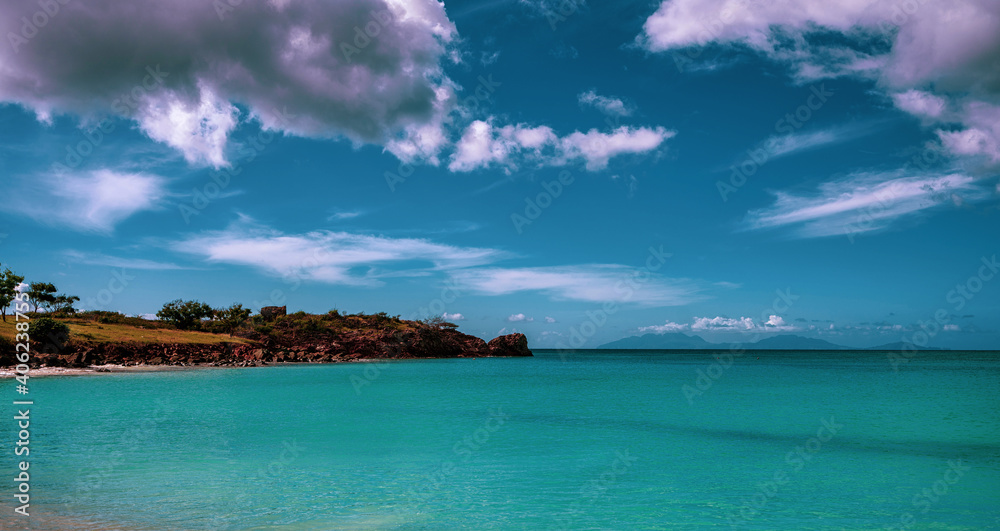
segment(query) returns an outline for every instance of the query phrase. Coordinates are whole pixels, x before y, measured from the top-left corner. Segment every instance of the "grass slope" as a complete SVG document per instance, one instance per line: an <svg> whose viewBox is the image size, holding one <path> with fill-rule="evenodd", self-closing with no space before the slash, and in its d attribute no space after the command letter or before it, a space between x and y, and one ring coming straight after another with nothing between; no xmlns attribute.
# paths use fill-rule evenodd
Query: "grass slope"
<svg viewBox="0 0 1000 531"><path fill-rule="evenodd" d="M71 318L56 319L70 327L70 335L72 339L83 341L102 342L129 342L152 343L189 344L214 344L226 342L233 343L249 343L248 340L238 337L231 337L227 334L218 334L196 331L184 331L167 328L157 328L152 324L148 327L140 327L127 324L111 323L100 323ZM7 322L0 322L0 337L13 341L16 333L15 326L15 319L11 316L7 316Z"/></svg>

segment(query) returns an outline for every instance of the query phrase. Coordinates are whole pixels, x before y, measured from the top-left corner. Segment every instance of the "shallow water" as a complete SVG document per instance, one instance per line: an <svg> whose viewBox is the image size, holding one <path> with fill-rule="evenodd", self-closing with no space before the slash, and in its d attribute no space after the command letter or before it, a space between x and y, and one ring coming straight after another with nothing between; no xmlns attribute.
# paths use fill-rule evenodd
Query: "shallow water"
<svg viewBox="0 0 1000 531"><path fill-rule="evenodd" d="M32 529L677 529L706 527L760 529L901 529L1000 529L1000 356L995 353L921 353L896 373L882 353L754 352L720 365L706 352L582 351L565 355L541 350L532 358L430 360L42 378L32 379ZM0 529L28 529L4 494ZM0 422L0 441L15 441L13 421ZM0 466L13 477L16 465L12 453L5 450ZM6 396L15 396L12 379L3 381Z"/></svg>

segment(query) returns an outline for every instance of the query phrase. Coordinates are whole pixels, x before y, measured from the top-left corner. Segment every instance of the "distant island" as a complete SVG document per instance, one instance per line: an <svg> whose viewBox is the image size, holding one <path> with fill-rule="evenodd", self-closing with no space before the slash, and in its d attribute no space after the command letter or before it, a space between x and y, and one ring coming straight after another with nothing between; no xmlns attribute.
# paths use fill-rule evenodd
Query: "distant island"
<svg viewBox="0 0 1000 531"><path fill-rule="evenodd" d="M292 362L332 363L376 359L447 358L532 356L524 334L502 335L490 341L456 331L457 326L438 317L420 321L406 320L384 314L343 314L336 310L323 314L286 313L286 307L264 307L257 316L237 305L225 310L214 310L198 302L175 301L164 306L158 321L108 312L95 311L66 314L31 313L31 366L86 368L107 365L237 366L241 367ZM12 339L16 335L14 319L0 323L0 367L12 367L17 363Z"/></svg>
<svg viewBox="0 0 1000 531"><path fill-rule="evenodd" d="M661 334L649 333L644 335L628 337L598 346L597 349L633 349L656 350L666 349L705 350L717 350L730 348L730 343L711 343L698 336L675 332ZM761 339L754 343L744 343L741 347L750 350L875 350L880 351L907 350L948 350L932 347L918 347L909 343L897 342L860 349L839 345L817 338L810 338L794 335L777 335Z"/></svg>

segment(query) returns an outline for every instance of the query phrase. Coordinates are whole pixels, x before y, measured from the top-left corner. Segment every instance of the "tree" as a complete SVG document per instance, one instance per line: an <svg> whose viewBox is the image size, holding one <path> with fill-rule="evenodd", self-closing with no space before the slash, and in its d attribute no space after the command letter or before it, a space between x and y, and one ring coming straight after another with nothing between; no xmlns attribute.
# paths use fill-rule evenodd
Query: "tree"
<svg viewBox="0 0 1000 531"><path fill-rule="evenodd" d="M9 305L14 301L17 294L17 288L23 281L25 277L14 274L8 267L2 272L0 272L0 314L2 314L3 321L6 322L6 312Z"/></svg>
<svg viewBox="0 0 1000 531"><path fill-rule="evenodd" d="M55 312L60 313L75 314L76 310L73 306L74 303L80 301L79 296L72 296L61 294L56 296L53 304Z"/></svg>
<svg viewBox="0 0 1000 531"><path fill-rule="evenodd" d="M237 329L245 322L249 319L251 313L251 309L244 309L241 304L234 304L228 308L215 310L215 316L232 337Z"/></svg>
<svg viewBox="0 0 1000 531"><path fill-rule="evenodd" d="M184 330L199 328L202 319L211 318L214 312L210 306L204 303L196 301L185 301L178 299L165 304L161 310L156 313L157 317L161 320L173 324L176 328Z"/></svg>
<svg viewBox="0 0 1000 531"><path fill-rule="evenodd" d="M56 302L56 294L57 290L52 283L34 282L29 285L27 293L28 298L31 300L35 307L36 311L40 308L44 307L48 312Z"/></svg>
<svg viewBox="0 0 1000 531"><path fill-rule="evenodd" d="M47 317L42 317L32 321L31 326L31 340L37 343L41 352L52 354L61 352L69 339L70 330L67 325Z"/></svg>
<svg viewBox="0 0 1000 531"><path fill-rule="evenodd" d="M446 328L451 329L456 329L458 325L447 321L441 316L434 316L418 321L430 327L438 329L442 329Z"/></svg>

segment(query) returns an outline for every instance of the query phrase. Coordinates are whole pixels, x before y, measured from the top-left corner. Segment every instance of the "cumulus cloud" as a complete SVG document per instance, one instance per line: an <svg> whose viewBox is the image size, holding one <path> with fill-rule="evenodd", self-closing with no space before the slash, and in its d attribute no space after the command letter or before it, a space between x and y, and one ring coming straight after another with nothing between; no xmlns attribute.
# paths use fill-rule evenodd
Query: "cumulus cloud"
<svg viewBox="0 0 1000 531"><path fill-rule="evenodd" d="M551 323L555 323L557 322L556 319L548 316L545 317L545 322L551 324Z"/></svg>
<svg viewBox="0 0 1000 531"><path fill-rule="evenodd" d="M898 93L891 96L896 107L909 113L915 115L930 118L938 118L945 112L947 103L945 99L925 91L911 89L905 92Z"/></svg>
<svg viewBox="0 0 1000 531"><path fill-rule="evenodd" d="M104 169L91 172L58 173L34 177L29 181L11 183L10 197L19 197L19 201L6 201L0 204L0 208L26 215L40 222L58 225L84 232L110 233L116 225L137 213L157 208L165 193L166 180L160 176L142 173L130 173Z"/></svg>
<svg viewBox="0 0 1000 531"><path fill-rule="evenodd" d="M885 229L898 219L954 202L953 196L957 195L967 201L977 201L989 197L989 192L976 184L975 178L962 174L944 174L910 175L899 171L883 173L857 173L842 179L821 184L817 194L806 196L781 191L773 193L777 198L771 206L749 212L744 224L746 230L770 229L788 227L794 236L802 238L848 235Z"/></svg>
<svg viewBox="0 0 1000 531"><path fill-rule="evenodd" d="M503 252L484 248L459 247L437 243L423 239L398 238L342 232L316 231L299 234L289 234L257 225L250 220L244 219L221 231L211 231L194 235L172 244L174 250L199 256L210 262L249 266L275 276L334 284L357 285L380 285L383 272L378 268L393 268L395 276L409 271L440 270L468 267L489 263L503 256Z"/></svg>
<svg viewBox="0 0 1000 531"><path fill-rule="evenodd" d="M684 48L709 45L733 46L756 52L776 62L789 65L799 81L847 75L875 79L898 108L932 122L952 118L946 110L963 102L966 106L991 105L1000 95L1000 69L995 67L1000 57L1000 3L993 0L955 0L947 2L829 2L821 0L776 0L767 2L722 0L665 0L646 22L636 41L650 51L675 53ZM957 115L963 127L956 132L944 126L941 142L956 155L986 155L993 164L1000 161L996 149L1000 141L1000 130L972 122L986 121L981 108Z"/></svg>
<svg viewBox="0 0 1000 531"><path fill-rule="evenodd" d="M694 321L691 325L691 330L706 331L743 331L755 329L757 326L751 318L747 317L742 317L738 319L719 317L710 318L704 317L695 317Z"/></svg>
<svg viewBox="0 0 1000 531"><path fill-rule="evenodd" d="M465 129L448 166L451 171L465 172L497 165L511 172L523 162L540 166L560 166L579 161L590 171L597 171L605 168L611 158L619 155L647 153L655 150L677 133L660 127L655 128L622 126L608 133L592 129L585 133L577 131L563 137L557 136L553 130L546 126L532 127L522 124L499 127L493 125L491 120L476 120Z"/></svg>
<svg viewBox="0 0 1000 531"><path fill-rule="evenodd" d="M514 314L510 315L507 319L508 322L533 322L534 320L533 318L529 317L522 313L517 313L519 314Z"/></svg>
<svg viewBox="0 0 1000 531"><path fill-rule="evenodd" d="M634 110L629 107L620 99L598 95L593 89L582 93L578 95L578 100L581 105L585 105L593 107L606 115L614 117L623 117L630 116Z"/></svg>
<svg viewBox="0 0 1000 531"><path fill-rule="evenodd" d="M691 323L678 323L667 320L664 324L648 326L639 328L639 332L649 332L658 334L690 331L709 332L738 332L752 331L764 333L775 332L796 331L801 329L793 325L788 325L781 316L771 314L766 322L759 324L749 317L731 318L719 316L715 317L694 317Z"/></svg>
<svg viewBox="0 0 1000 531"><path fill-rule="evenodd" d="M777 315L771 315L768 320L764 324L768 326L776 327L785 326L786 324L783 318Z"/></svg>
<svg viewBox="0 0 1000 531"><path fill-rule="evenodd" d="M668 320L664 324L660 325L647 326L638 328L640 332L646 332L659 334L686 331L691 330L691 325L684 323L676 323Z"/></svg>
<svg viewBox="0 0 1000 531"><path fill-rule="evenodd" d="M86 122L102 115L118 115L136 121L146 134L181 151L190 163L224 166L226 141L239 122L240 108L266 128L300 136L389 144L399 152L432 153L443 135L434 133L453 98L452 86L439 65L457 34L441 3L433 0L378 0L245 2L231 8L225 2L136 0L125 5L111 0L65 3L29 40L22 37L22 17L31 17L40 4L5 2L0 9L0 31L10 42L0 48L0 101L24 105L45 121L58 114L76 115Z"/></svg>
<svg viewBox="0 0 1000 531"><path fill-rule="evenodd" d="M461 321L466 319L464 315L460 313L450 313L444 312L442 315L443 318L448 321Z"/></svg>

